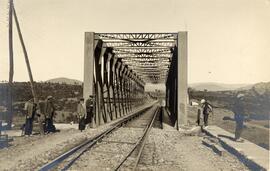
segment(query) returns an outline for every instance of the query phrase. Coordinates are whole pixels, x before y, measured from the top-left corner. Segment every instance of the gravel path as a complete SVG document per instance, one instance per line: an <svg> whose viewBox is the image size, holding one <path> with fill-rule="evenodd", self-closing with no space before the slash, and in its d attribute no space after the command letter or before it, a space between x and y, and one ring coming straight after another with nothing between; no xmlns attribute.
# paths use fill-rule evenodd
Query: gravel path
<svg viewBox="0 0 270 171"><path fill-rule="evenodd" d="M138 170L154 170L187 171L215 171L219 170L222 171L227 170L236 171L249 170L233 156L229 154L224 155L220 156L213 152L213 151L202 144L202 140L208 137L204 135L200 136L186 136L182 133L181 133L170 127L166 127L166 129L164 130L153 128L150 133L150 136L144 149L139 165Z"/></svg>

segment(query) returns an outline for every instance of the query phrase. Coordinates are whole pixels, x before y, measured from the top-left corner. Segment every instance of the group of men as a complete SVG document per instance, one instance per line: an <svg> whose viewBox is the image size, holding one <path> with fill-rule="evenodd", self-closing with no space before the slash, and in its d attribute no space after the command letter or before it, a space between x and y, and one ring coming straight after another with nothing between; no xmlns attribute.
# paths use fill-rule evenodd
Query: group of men
<svg viewBox="0 0 270 171"><path fill-rule="evenodd" d="M38 121L40 134L45 134L57 131L53 123L53 119L55 114L55 107L52 96L48 96L45 101L39 101L39 103L34 102L34 99L31 99L25 103L24 112L25 112L26 120L23 129L23 135L31 136L33 131L33 123L36 117ZM93 122L94 102L94 98L91 94L87 100L86 99L86 104L84 104L84 98L80 98L78 101L77 110L77 116L79 120L79 130L84 130L86 126L86 124L91 123Z"/></svg>
<svg viewBox="0 0 270 171"><path fill-rule="evenodd" d="M244 100L245 95L241 93L238 93L235 97L233 101L233 105L232 105L231 109L234 114L234 119L236 123L235 130L235 141L242 142L243 140L242 138L241 140L241 135L244 125L245 111L243 102ZM209 115L211 112L213 116L213 107L207 100L203 99L201 101L201 107L202 108L198 109L197 122L197 124L200 125L200 121L201 111L202 109L203 118L204 122L204 126L207 127L208 125L208 121Z"/></svg>
<svg viewBox="0 0 270 171"><path fill-rule="evenodd" d="M45 101L40 101L39 103L35 102L34 103L34 99L31 99L25 103L24 110L26 118L26 121L23 128L24 132L24 136L25 135L31 136L33 131L33 123L36 117L38 118L39 130L40 134L55 132L55 127L53 124L53 119L55 111L55 107L53 102L53 98L52 96L48 96Z"/></svg>
<svg viewBox="0 0 270 171"><path fill-rule="evenodd" d="M24 135L28 135L28 136L32 135L33 126L33 122L36 116L38 119L40 134L44 134L53 132L57 131L53 123L53 119L55 112L55 107L53 101L53 97L49 95L44 102L35 103L33 99L30 99L25 105L24 109L26 117L26 121L24 127ZM78 102L77 109L77 116L79 120L79 125L78 129L81 131L85 130L86 124L93 124L94 110L94 96L90 95L84 104L84 98L80 98ZM244 124L244 106L242 102L245 94L237 94L232 109L234 113L234 118L236 122L235 136L235 140L239 142L243 128ZM207 100L203 99L201 101L201 109L198 109L197 124L200 125L200 121L201 111L202 110L204 125L206 127L208 126L208 122L209 114L212 113L213 115L213 107Z"/></svg>

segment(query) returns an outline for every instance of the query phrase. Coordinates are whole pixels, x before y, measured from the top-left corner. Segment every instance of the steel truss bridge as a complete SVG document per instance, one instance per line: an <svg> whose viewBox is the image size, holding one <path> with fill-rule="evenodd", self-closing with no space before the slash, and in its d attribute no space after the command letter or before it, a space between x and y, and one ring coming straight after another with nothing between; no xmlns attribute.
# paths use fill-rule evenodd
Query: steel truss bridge
<svg viewBox="0 0 270 171"><path fill-rule="evenodd" d="M187 87L187 32L165 33L102 33L86 32L84 46L84 76L83 95L85 99L88 99L90 94L95 96L95 101L94 118L92 122L98 125L112 120L127 114L135 108L145 103L146 96L145 93L145 87L146 83L156 84L161 83L166 83L166 108L171 118L172 122L178 126L186 123ZM25 59L31 87L32 94L36 103L39 101L35 90L34 81L26 48L20 27L19 21L13 4L13 0L9 0L9 58L10 62L9 71L9 86L7 103L8 113L8 124L11 128L13 110L12 105L12 89L14 71L13 60L13 15Z"/></svg>
<svg viewBox="0 0 270 171"><path fill-rule="evenodd" d="M127 114L136 107L145 103L145 87L146 83L150 83L155 84L162 83L166 84L166 106L171 117L172 122L178 127L178 126L186 123L187 84L187 32L169 33L103 33L85 32L85 39L84 74L84 98L87 99L90 95L94 95L96 104L94 122L97 125L108 122L114 119Z"/></svg>

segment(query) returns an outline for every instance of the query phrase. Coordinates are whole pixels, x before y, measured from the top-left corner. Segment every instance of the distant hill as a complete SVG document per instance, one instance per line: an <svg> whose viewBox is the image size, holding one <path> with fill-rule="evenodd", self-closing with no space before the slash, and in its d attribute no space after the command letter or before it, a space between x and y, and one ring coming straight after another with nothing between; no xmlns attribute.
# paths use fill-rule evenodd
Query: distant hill
<svg viewBox="0 0 270 171"><path fill-rule="evenodd" d="M249 89L254 85L244 84L231 84L215 83L194 83L189 85L190 87L199 91L202 91L206 89L209 91L223 91L236 90L240 89L238 90L245 90Z"/></svg>
<svg viewBox="0 0 270 171"><path fill-rule="evenodd" d="M257 93L261 95L264 94L268 96L270 95L270 82L260 82L262 83L258 83L253 86L252 89L253 90Z"/></svg>
<svg viewBox="0 0 270 171"><path fill-rule="evenodd" d="M77 85L75 84L80 85L82 85L82 81L77 80L73 79L71 79L63 77L58 77L60 78L56 78L48 80L45 82L56 83L61 83L62 84L63 83L73 85Z"/></svg>

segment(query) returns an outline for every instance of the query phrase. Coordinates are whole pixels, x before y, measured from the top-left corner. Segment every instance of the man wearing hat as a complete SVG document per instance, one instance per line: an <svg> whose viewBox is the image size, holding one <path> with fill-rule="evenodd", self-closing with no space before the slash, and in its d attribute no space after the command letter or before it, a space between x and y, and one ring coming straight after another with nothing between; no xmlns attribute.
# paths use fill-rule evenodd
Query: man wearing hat
<svg viewBox="0 0 270 171"><path fill-rule="evenodd" d="M241 136L244 124L244 116L245 112L243 103L244 97L245 95L241 93L240 93L236 95L233 107L234 116L235 122L236 120L235 137L235 141L242 142L243 140L239 138L241 137L239 136Z"/></svg>
<svg viewBox="0 0 270 171"><path fill-rule="evenodd" d="M201 102L203 114L204 122L205 127L208 126L208 122L209 114L212 112L213 115L213 108L211 104L207 101L204 99L202 99Z"/></svg>
<svg viewBox="0 0 270 171"><path fill-rule="evenodd" d="M95 105L94 96L92 95L90 95L88 99L86 101L86 113L87 111L86 121L87 123L91 123L91 127L93 127L93 123L94 111L94 103Z"/></svg>
<svg viewBox="0 0 270 171"><path fill-rule="evenodd" d="M35 103L34 103L33 99L31 99L25 103L25 107L24 108L26 116L25 129L24 127L25 133L25 135L29 135L28 136L32 135L33 125L34 118L36 113L37 108L37 104Z"/></svg>
<svg viewBox="0 0 270 171"><path fill-rule="evenodd" d="M79 121L79 130L81 131L85 129L85 119L86 111L84 103L84 98L80 98L80 99L77 106L77 113Z"/></svg>
<svg viewBox="0 0 270 171"><path fill-rule="evenodd" d="M48 96L45 102L45 110L44 108L45 116L45 131L46 133L55 132L55 128L53 124L53 118L55 110L55 108L53 102L53 98L52 96Z"/></svg>

